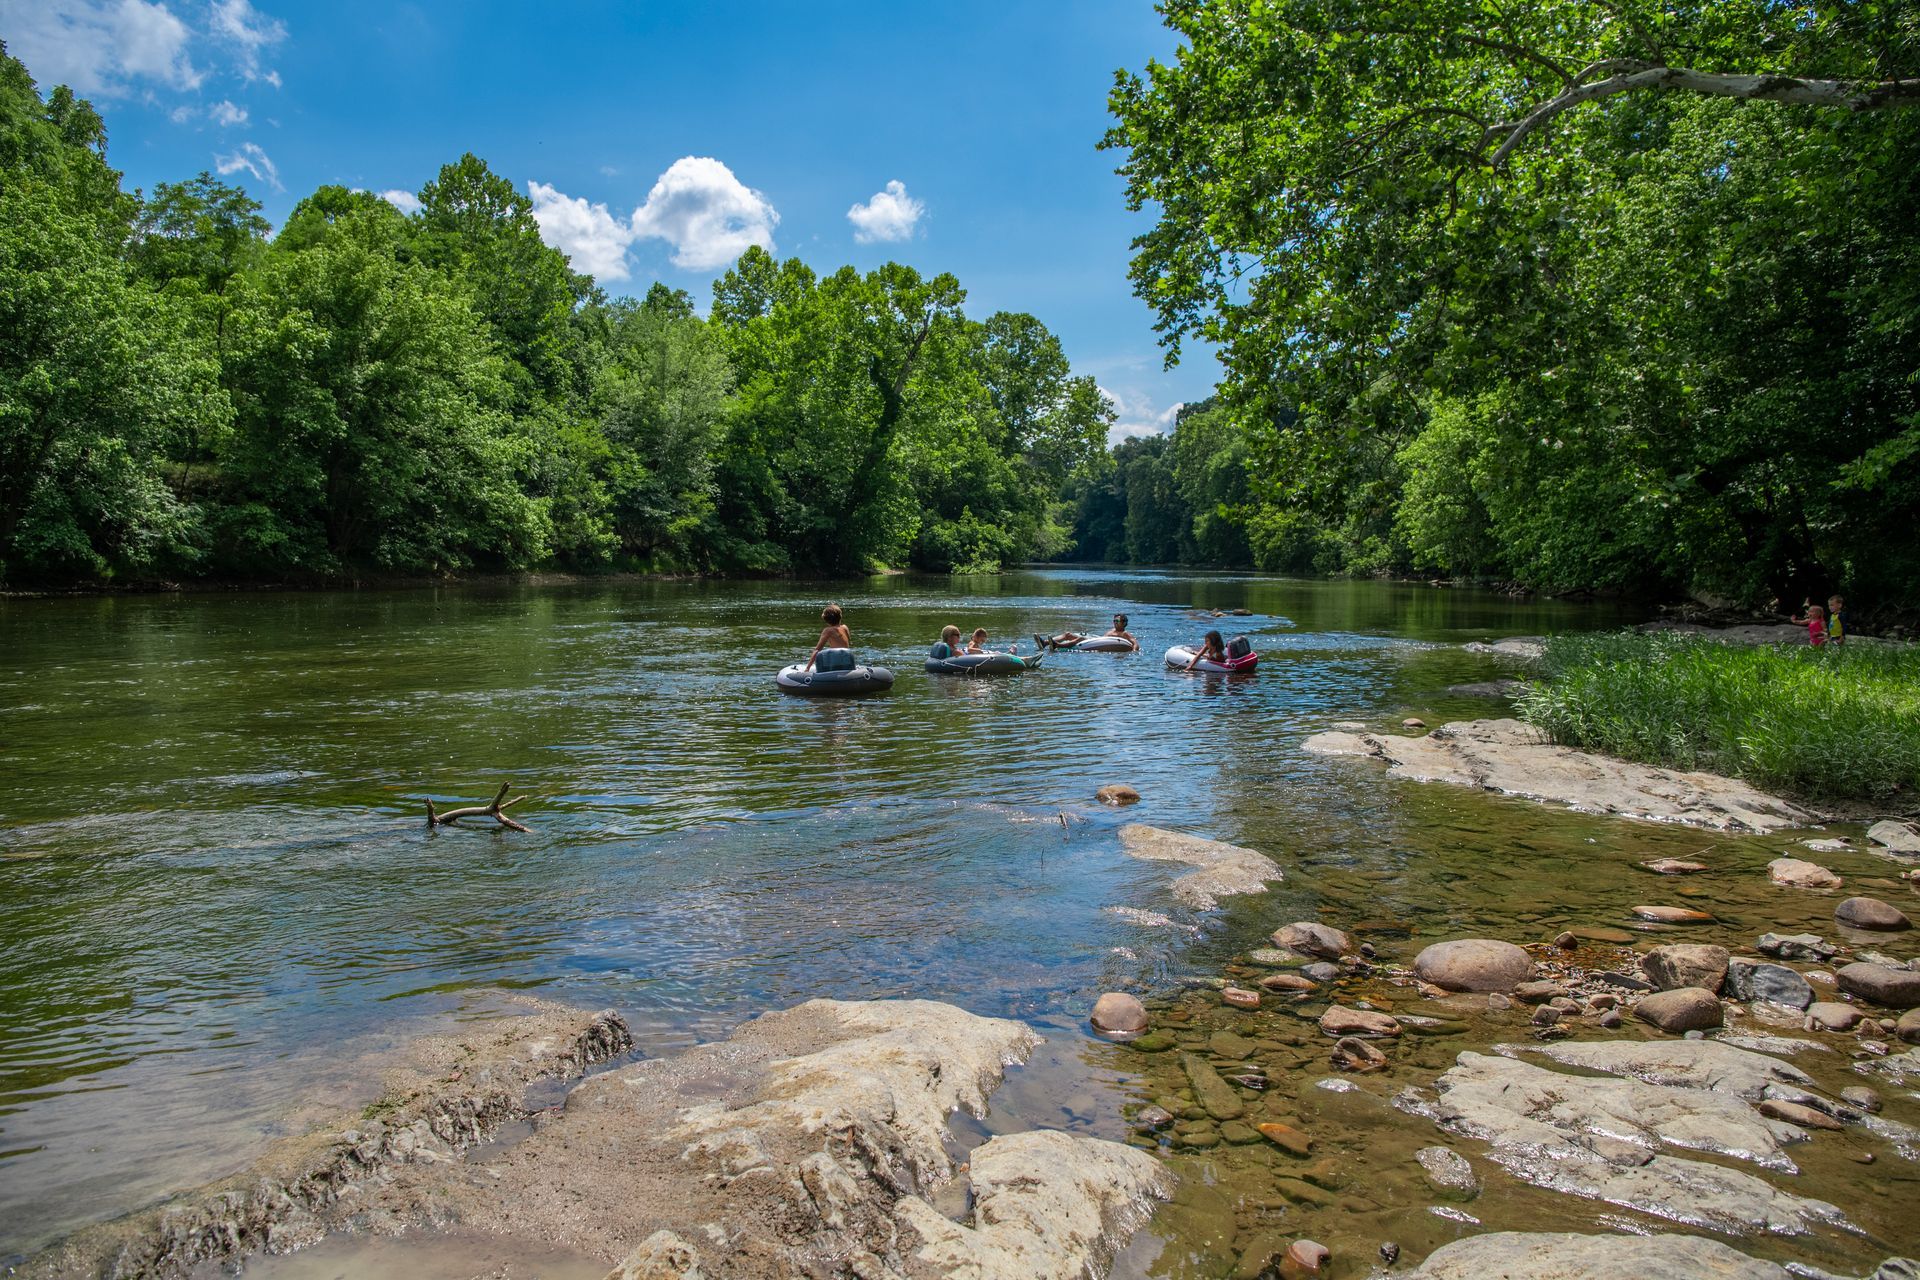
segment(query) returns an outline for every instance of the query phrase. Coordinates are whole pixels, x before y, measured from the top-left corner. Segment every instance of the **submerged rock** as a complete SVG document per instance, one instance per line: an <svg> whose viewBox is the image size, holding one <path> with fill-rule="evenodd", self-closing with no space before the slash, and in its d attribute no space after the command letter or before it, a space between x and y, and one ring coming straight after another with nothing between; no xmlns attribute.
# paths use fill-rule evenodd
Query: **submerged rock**
<svg viewBox="0 0 1920 1280"><path fill-rule="evenodd" d="M1695 909L1663 905L1637 905L1631 911L1638 918L1652 922L1671 924L1701 924L1714 922L1714 917L1709 913Z"/></svg>
<svg viewBox="0 0 1920 1280"><path fill-rule="evenodd" d="M1483 992L1510 992L1529 977L1532 967L1531 957L1521 948L1511 943L1488 939L1464 939L1433 944L1422 950L1414 961L1414 972L1419 979L1450 991Z"/></svg>
<svg viewBox="0 0 1920 1280"><path fill-rule="evenodd" d="M1657 990L1667 990L1683 987L1696 987L1718 992L1727 975L1730 954L1726 948L1709 944L1671 944L1654 948L1641 958L1642 969Z"/></svg>
<svg viewBox="0 0 1920 1280"><path fill-rule="evenodd" d="M1336 1037L1356 1035L1367 1035L1392 1037L1400 1035L1402 1029L1399 1022L1389 1014L1371 1010L1359 1010L1333 1005L1320 1017L1318 1025L1323 1032Z"/></svg>
<svg viewBox="0 0 1920 1280"><path fill-rule="evenodd" d="M1480 1192L1480 1184L1468 1161L1450 1148L1432 1145L1415 1152L1415 1159L1422 1169L1429 1187L1437 1195L1454 1200L1470 1200Z"/></svg>
<svg viewBox="0 0 1920 1280"><path fill-rule="evenodd" d="M1671 857L1663 857L1641 862L1639 865L1645 869L1663 875L1676 875L1695 874L1709 870L1708 865L1695 861Z"/></svg>
<svg viewBox="0 0 1920 1280"><path fill-rule="evenodd" d="M1761 936L1756 945L1758 950L1763 954L1786 960L1807 960L1824 961L1837 954L1838 948L1813 934L1784 935L1770 932Z"/></svg>
<svg viewBox="0 0 1920 1280"><path fill-rule="evenodd" d="M1117 807L1138 803L1141 798L1140 793L1132 787L1124 784L1111 784L1102 786L1095 791L1096 799L1102 803Z"/></svg>
<svg viewBox="0 0 1920 1280"><path fill-rule="evenodd" d="M1653 1277L1700 1280L1789 1280L1789 1273L1777 1265L1748 1257L1722 1243L1697 1236L1666 1234L1641 1237L1611 1232L1597 1235L1501 1232L1474 1236L1445 1245L1430 1255L1408 1280L1493 1280L1498 1277L1534 1280L1648 1280Z"/></svg>
<svg viewBox="0 0 1920 1280"><path fill-rule="evenodd" d="M1859 929L1878 931L1903 931L1912 928L1911 920L1902 912L1887 902L1870 897L1856 896L1842 901L1835 909L1834 915L1837 922Z"/></svg>
<svg viewBox="0 0 1920 1280"><path fill-rule="evenodd" d="M1562 803L1580 810L1687 823L1711 828L1765 832L1808 825L1817 815L1739 781L1708 774L1659 769L1550 744L1538 730L1514 719L1454 722L1417 737L1359 732L1328 732L1308 738L1303 748L1317 754L1363 756L1386 761L1393 776L1449 783Z"/></svg>
<svg viewBox="0 0 1920 1280"><path fill-rule="evenodd" d="M1244 1113L1245 1107L1238 1094L1209 1063L1192 1053L1182 1053L1181 1063L1200 1106L1215 1120L1238 1120Z"/></svg>
<svg viewBox="0 0 1920 1280"><path fill-rule="evenodd" d="M1637 1017L1664 1031L1676 1033L1720 1027L1723 1021L1723 1011L1719 999L1710 991L1695 987L1680 987L1647 995L1636 1005L1634 1012Z"/></svg>
<svg viewBox="0 0 1920 1280"><path fill-rule="evenodd" d="M1137 998L1127 993L1109 992L1100 996L1095 1003L1090 1016L1090 1022L1097 1031L1130 1034L1145 1032L1149 1024L1147 1011Z"/></svg>
<svg viewBox="0 0 1920 1280"><path fill-rule="evenodd" d="M1257 851L1199 837L1138 824L1130 824L1121 828L1119 833L1123 851L1136 858L1183 863L1196 869L1175 878L1170 887L1178 901L1202 911L1216 906L1218 898L1261 891L1270 882L1284 878L1277 864Z"/></svg>

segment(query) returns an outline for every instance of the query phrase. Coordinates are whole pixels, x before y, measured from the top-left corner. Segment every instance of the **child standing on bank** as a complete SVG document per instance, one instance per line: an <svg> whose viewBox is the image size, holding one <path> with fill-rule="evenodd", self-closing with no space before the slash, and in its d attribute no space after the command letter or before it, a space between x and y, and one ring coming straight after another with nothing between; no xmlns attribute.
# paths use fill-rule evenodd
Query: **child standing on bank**
<svg viewBox="0 0 1920 1280"><path fill-rule="evenodd" d="M1844 644L1848 629L1848 619L1844 599L1837 594L1830 597L1828 603L1828 639L1834 645Z"/></svg>
<svg viewBox="0 0 1920 1280"><path fill-rule="evenodd" d="M1821 606L1806 603L1804 616L1795 617L1790 620L1796 624L1804 623L1808 629L1810 645L1821 648L1826 642L1825 610Z"/></svg>

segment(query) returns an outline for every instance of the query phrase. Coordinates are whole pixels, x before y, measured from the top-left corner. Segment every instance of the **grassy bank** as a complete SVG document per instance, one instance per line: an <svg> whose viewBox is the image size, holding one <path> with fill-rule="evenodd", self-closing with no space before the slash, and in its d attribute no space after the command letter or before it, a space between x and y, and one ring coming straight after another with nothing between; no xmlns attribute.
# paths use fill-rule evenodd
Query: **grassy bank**
<svg viewBox="0 0 1920 1280"><path fill-rule="evenodd" d="M1624 633L1557 637L1548 642L1542 664L1545 681L1520 699L1519 712L1558 743L1652 764L1741 777L1767 790L1814 800L1889 800L1920 787L1920 648L1858 645L1838 649L1727 644L1696 636Z"/></svg>

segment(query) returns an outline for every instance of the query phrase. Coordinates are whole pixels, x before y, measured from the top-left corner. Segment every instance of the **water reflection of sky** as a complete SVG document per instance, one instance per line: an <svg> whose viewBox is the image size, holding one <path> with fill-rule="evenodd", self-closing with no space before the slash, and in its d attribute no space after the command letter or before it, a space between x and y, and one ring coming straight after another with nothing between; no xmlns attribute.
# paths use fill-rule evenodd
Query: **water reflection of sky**
<svg viewBox="0 0 1920 1280"><path fill-rule="evenodd" d="M719 1033L748 1013L815 995L936 997L985 1013L1056 1018L1104 985L1166 982L1196 943L1188 930L1144 927L1106 908L1133 905L1190 921L1165 892L1167 869L1119 855L1116 816L1090 803L1097 785L1124 780L1149 797L1133 817L1287 854L1319 833L1392 822L1372 786L1297 753L1299 738L1334 719L1445 711L1445 685L1497 674L1457 641L1602 624L1602 612L1416 586L1069 569L960 583L897 578L834 587L863 655L899 671L891 696L817 703L776 694L771 673L812 645L821 587L708 583L0 603L0 725L9 773L0 816L0 1247L160 1191L167 1150L211 1124L231 1133L199 1142L217 1161L318 1073L330 1046L446 1005L464 988L505 983L625 1010L661 1044ZM1031 632L1101 628L1116 609L1130 613L1141 655L1055 654L1039 674L995 681L929 677L918 663L945 622L1032 647ZM522 810L532 834L426 830L417 798L479 799L509 776L536 796ZM1268 657L1251 680L1166 671L1159 653L1210 628L1248 633ZM1252 618L1199 619L1192 607L1254 609ZM1207 923L1215 939L1234 927L1232 910Z"/></svg>

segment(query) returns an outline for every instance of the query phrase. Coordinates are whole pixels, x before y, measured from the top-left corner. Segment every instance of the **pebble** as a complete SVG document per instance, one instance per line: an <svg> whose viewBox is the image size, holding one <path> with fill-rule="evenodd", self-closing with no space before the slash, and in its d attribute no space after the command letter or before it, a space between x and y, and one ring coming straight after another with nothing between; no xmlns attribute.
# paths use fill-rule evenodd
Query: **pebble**
<svg viewBox="0 0 1920 1280"><path fill-rule="evenodd" d="M1426 722L1420 718L1414 717L1407 717L1401 723L1404 728L1413 729L1422 729L1427 727Z"/></svg>
<svg viewBox="0 0 1920 1280"><path fill-rule="evenodd" d="M1400 1247L1397 1243L1389 1241L1381 1244L1378 1250L1379 1256L1384 1263L1391 1265L1399 1260L1400 1252Z"/></svg>
<svg viewBox="0 0 1920 1280"><path fill-rule="evenodd" d="M1664 1031L1673 1032L1687 1032L1722 1026L1724 1014L1719 1000L1712 992L1699 988L1684 987L1649 994L1634 1008L1637 1017Z"/></svg>
<svg viewBox="0 0 1920 1280"><path fill-rule="evenodd" d="M1609 992L1601 992L1588 997L1588 1003L1594 1010L1601 1011L1611 1010L1617 1007L1619 1003L1619 997Z"/></svg>
<svg viewBox="0 0 1920 1280"><path fill-rule="evenodd" d="M1804 1127L1837 1131L1844 1128L1842 1123L1823 1112L1811 1107L1789 1101L1768 1098L1759 1102L1757 1109L1762 1115Z"/></svg>
<svg viewBox="0 0 1920 1280"><path fill-rule="evenodd" d="M1544 1027L1554 1026L1559 1022L1561 1015L1560 1010L1548 1005L1541 1005L1534 1010L1531 1021L1534 1025Z"/></svg>
<svg viewBox="0 0 1920 1280"><path fill-rule="evenodd" d="M1580 940L1570 931L1563 931L1555 937L1554 942L1559 949L1571 951L1577 949Z"/></svg>
<svg viewBox="0 0 1920 1280"><path fill-rule="evenodd" d="M1842 883L1842 878L1830 870L1817 864L1796 858L1783 857L1772 860L1768 865L1769 878L1775 883L1789 887L1816 889L1838 888Z"/></svg>
<svg viewBox="0 0 1920 1280"><path fill-rule="evenodd" d="M1227 986L1222 989L1221 996L1226 1003L1238 1008L1255 1009L1260 1006L1260 996L1255 992L1233 986Z"/></svg>
<svg viewBox="0 0 1920 1280"><path fill-rule="evenodd" d="M1096 799L1102 803L1114 806L1122 806L1137 803L1141 798L1140 793L1132 787L1124 784L1109 784L1098 788L1095 793Z"/></svg>
<svg viewBox="0 0 1920 1280"><path fill-rule="evenodd" d="M1624 1024L1624 1016L1618 1008L1612 1008L1602 1013L1598 1020L1598 1025L1605 1029L1617 1029Z"/></svg>
<svg viewBox="0 0 1920 1280"><path fill-rule="evenodd" d="M1632 914L1640 919L1658 923L1683 924L1714 923L1715 918L1709 913L1688 908L1659 905L1638 905L1632 908Z"/></svg>
<svg viewBox="0 0 1920 1280"><path fill-rule="evenodd" d="M1537 1004L1568 995L1568 989L1559 983L1548 981L1530 981L1520 983L1514 988L1513 995L1523 1002Z"/></svg>
<svg viewBox="0 0 1920 1280"><path fill-rule="evenodd" d="M1137 1126L1148 1131L1163 1129L1174 1122L1173 1114L1158 1106L1148 1105L1135 1114L1134 1119Z"/></svg>
<svg viewBox="0 0 1920 1280"><path fill-rule="evenodd" d="M1875 898L1861 896L1844 899L1835 909L1834 915L1837 922L1861 929L1880 931L1898 931L1910 929L1913 925L1905 914L1890 904Z"/></svg>
<svg viewBox="0 0 1920 1280"><path fill-rule="evenodd" d="M1695 861L1670 857L1662 857L1641 862L1639 865L1643 868L1661 875L1672 875L1693 874L1709 870L1706 865Z"/></svg>
<svg viewBox="0 0 1920 1280"><path fill-rule="evenodd" d="M1277 973L1260 978L1258 985L1269 991L1285 991L1304 992L1316 989L1318 984L1312 980L1299 975L1288 973Z"/></svg>
<svg viewBox="0 0 1920 1280"><path fill-rule="evenodd" d="M1148 1016L1144 1007L1136 997L1125 993L1109 992L1100 996L1094 1005L1090 1020L1096 1030L1109 1033L1128 1034L1143 1032L1148 1028Z"/></svg>
<svg viewBox="0 0 1920 1280"><path fill-rule="evenodd" d="M1298 1129L1280 1122L1268 1122L1257 1125L1258 1133L1291 1155L1303 1158L1310 1154L1313 1146L1313 1137Z"/></svg>

